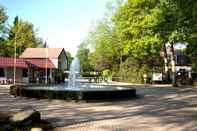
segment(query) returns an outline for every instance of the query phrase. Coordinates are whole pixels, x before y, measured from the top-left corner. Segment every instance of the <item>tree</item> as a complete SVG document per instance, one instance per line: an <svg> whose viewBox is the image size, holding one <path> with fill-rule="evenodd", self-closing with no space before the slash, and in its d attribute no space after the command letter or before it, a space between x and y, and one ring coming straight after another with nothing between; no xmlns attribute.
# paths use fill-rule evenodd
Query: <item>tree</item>
<svg viewBox="0 0 197 131"><path fill-rule="evenodd" d="M68 71L72 62L73 58L70 52L66 52L67 58L68 69Z"/></svg>
<svg viewBox="0 0 197 131"><path fill-rule="evenodd" d="M195 36L195 32L197 31L195 27L197 27L196 21L197 13L197 2L193 0L187 0L189 1L181 0L160 0L160 7L161 13L158 17L159 20L157 25L155 27L155 32L159 33L162 39L163 44L167 43L167 42L171 44L171 48L173 48L173 45L177 42L185 42L189 43L188 53L189 53L191 57L192 57L194 53L191 47L193 46L192 42L196 38L191 36ZM175 66L171 66L173 78L173 82L175 83ZM174 63L175 63L173 49L172 51L172 55L170 60L170 63Z"/></svg>
<svg viewBox="0 0 197 131"><path fill-rule="evenodd" d="M9 46L13 46L13 48L16 41L16 45L17 49L16 52L18 57L26 48L31 47L37 47L43 42L40 39L36 37L36 32L35 32L33 24L27 21L25 21L21 19L17 18L19 17L17 15L14 20L13 26L10 27L9 36ZM12 49L12 56L14 51Z"/></svg>
<svg viewBox="0 0 197 131"><path fill-rule="evenodd" d="M146 1L148 0L128 0L119 6L112 18L113 24L114 24L113 29L116 34L117 39L119 44L120 50L122 50L122 62L120 66L119 76L121 76L123 80L133 82L140 82L142 79L143 71L149 72L152 71L155 66L157 67L163 65L159 54L162 48L162 39L159 33L155 31L155 27L157 26L161 12L161 11L158 5L158 1L156 0ZM147 70L142 70L145 68Z"/></svg>
<svg viewBox="0 0 197 131"><path fill-rule="evenodd" d="M99 71L101 71L104 69L113 69L119 62L120 61L119 56L119 51L118 53L119 46L117 46L117 42L114 36L113 31L111 25L111 23L107 23L109 22L103 20L102 22L98 23L98 24L95 29L94 34L94 40L96 44L94 51L90 55L90 61L93 66L94 64L95 69Z"/></svg>
<svg viewBox="0 0 197 131"><path fill-rule="evenodd" d="M0 56L5 56L6 54L8 49L7 44L6 36L7 30L6 22L8 18L4 9L1 5L0 7Z"/></svg>
<svg viewBox="0 0 197 131"><path fill-rule="evenodd" d="M197 41L197 1L193 0L183 1L185 0L177 0L173 1L169 1L176 5L178 12L179 12L177 16L176 14L177 19L177 23L176 28L178 28L182 33L184 37L185 35L184 42L185 40L188 44L187 48L186 49L186 53L190 59L190 63L192 64L192 69L195 71L197 71L197 59L196 61L197 53L196 43Z"/></svg>
<svg viewBox="0 0 197 131"><path fill-rule="evenodd" d="M95 28L91 32L88 39L94 49L89 51L92 53L89 53L90 62L96 70L102 71L104 69L108 69L112 70L115 68L120 67L120 72L126 72L124 73L119 73L125 78L131 78L130 82L134 75L139 82L144 71L148 72L157 65L158 69L160 72L163 63L160 59L160 51L164 49L167 42L173 47L173 44L177 42L185 42L189 43L187 51L188 55L192 60L196 59L197 54L195 53L197 48L195 43L197 39L197 23L197 2L193 0L187 0L189 1L181 0L127 0L129 1L120 2L118 6L111 11L113 13L108 13L107 17L97 24ZM174 62L174 55L172 55L172 59ZM141 72L137 74L134 73L137 71ZM130 70L130 65L132 65L132 69ZM136 71L132 71L133 68Z"/></svg>
<svg viewBox="0 0 197 131"><path fill-rule="evenodd" d="M77 58L78 57L80 61L81 71L85 72L90 71L92 71L92 66L91 68L89 57L89 53L90 53L88 48L87 47L85 43L81 43L83 44L80 44L77 54Z"/></svg>
<svg viewBox="0 0 197 131"><path fill-rule="evenodd" d="M5 10L0 4L0 38L2 39L6 36L4 36L6 32L6 28L7 30L6 26L6 22L8 18L8 17L5 12Z"/></svg>
<svg viewBox="0 0 197 131"><path fill-rule="evenodd" d="M158 4L157 0L153 0L149 1L145 0L127 0L129 1L119 7L116 13L113 17L113 21L116 29L119 34L120 39L122 44L123 44L124 54L137 58L146 58L152 55L158 54L161 48L160 35L154 32L153 28L157 23L158 19L157 18L160 12L157 5Z"/></svg>

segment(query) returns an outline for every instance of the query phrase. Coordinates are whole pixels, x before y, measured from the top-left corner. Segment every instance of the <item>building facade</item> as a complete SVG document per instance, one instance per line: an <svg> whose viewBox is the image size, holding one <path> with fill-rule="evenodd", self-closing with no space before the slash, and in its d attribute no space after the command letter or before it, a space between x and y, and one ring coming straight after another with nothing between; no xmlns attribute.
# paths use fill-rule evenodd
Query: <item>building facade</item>
<svg viewBox="0 0 197 131"><path fill-rule="evenodd" d="M16 58L16 63L14 58L12 57L0 57L0 84L9 84L13 83L14 79L18 83L42 83L46 82L51 83L55 82L55 78L57 77L55 73L56 70L61 70L63 71L67 69L67 59L65 50L62 48L27 48L22 54L19 58ZM14 70L16 70L15 73L15 79L14 76Z"/></svg>
<svg viewBox="0 0 197 131"><path fill-rule="evenodd" d="M67 64L68 66L67 60L67 56L65 51L64 48L27 48L20 56L20 58L27 59L46 59L46 58L50 60L54 65L56 69L66 70L68 68Z"/></svg>

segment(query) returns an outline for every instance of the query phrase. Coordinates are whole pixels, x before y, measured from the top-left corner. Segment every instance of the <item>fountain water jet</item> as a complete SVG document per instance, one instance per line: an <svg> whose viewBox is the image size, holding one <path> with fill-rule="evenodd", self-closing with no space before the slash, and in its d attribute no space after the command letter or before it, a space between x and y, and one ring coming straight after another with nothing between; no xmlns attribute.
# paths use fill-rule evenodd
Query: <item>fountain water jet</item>
<svg viewBox="0 0 197 131"><path fill-rule="evenodd" d="M69 72L68 87L71 88L78 88L79 86L79 82L76 80L79 78L80 74L80 62L78 58L76 57L75 57L71 64Z"/></svg>

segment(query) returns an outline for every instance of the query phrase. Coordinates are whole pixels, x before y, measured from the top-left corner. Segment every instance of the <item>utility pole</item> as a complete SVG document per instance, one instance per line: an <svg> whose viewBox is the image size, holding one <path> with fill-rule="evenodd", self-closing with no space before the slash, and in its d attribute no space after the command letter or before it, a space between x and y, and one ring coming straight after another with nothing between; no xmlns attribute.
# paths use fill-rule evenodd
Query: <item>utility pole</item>
<svg viewBox="0 0 197 131"><path fill-rule="evenodd" d="M13 77L14 81L13 79L14 86L16 83L16 54L17 56L16 51L16 47L18 34L19 28L18 21L19 23L18 16L16 16L14 22L14 23L16 26L16 33L14 37L14 67L13 71L14 77L13 75L14 79Z"/></svg>
<svg viewBox="0 0 197 131"><path fill-rule="evenodd" d="M13 77L14 81L14 86L16 83L16 47L17 37L17 33L15 34L14 45L14 73L13 71L14 75L14 79ZM18 31L18 26L17 29Z"/></svg>
<svg viewBox="0 0 197 131"><path fill-rule="evenodd" d="M45 64L45 84L49 83L48 82L48 74L47 70L48 66L47 68L48 60L47 62L48 58L48 55L47 42L45 42L45 51L46 55Z"/></svg>
<svg viewBox="0 0 197 131"><path fill-rule="evenodd" d="M46 47L45 49L46 51L46 55L45 68L45 84L49 83L48 82L48 78L47 67L47 60L48 56L47 58L48 54L47 56L48 52Z"/></svg>

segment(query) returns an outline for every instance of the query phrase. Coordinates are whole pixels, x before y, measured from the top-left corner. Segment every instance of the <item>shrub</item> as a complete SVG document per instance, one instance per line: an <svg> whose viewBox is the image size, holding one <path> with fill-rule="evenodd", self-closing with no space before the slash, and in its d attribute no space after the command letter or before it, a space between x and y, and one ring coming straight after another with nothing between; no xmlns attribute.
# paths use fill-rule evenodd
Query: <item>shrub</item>
<svg viewBox="0 0 197 131"><path fill-rule="evenodd" d="M102 72L102 76L104 77L105 81L111 79L112 74L111 70L107 69L104 69Z"/></svg>
<svg viewBox="0 0 197 131"><path fill-rule="evenodd" d="M82 77L99 77L100 75L100 73L98 72L82 72L80 73Z"/></svg>
<svg viewBox="0 0 197 131"><path fill-rule="evenodd" d="M119 76L121 77L121 81L135 83L143 83L144 81L143 79L143 75L144 73L148 73L149 71L148 66L144 64L139 64L139 61L135 60L137 59L132 58L128 58L125 62L121 64L119 72Z"/></svg>
<svg viewBox="0 0 197 131"><path fill-rule="evenodd" d="M64 82L64 81L66 77L66 75L63 70L55 70L54 75L55 73L55 77L53 78L55 78L55 82L58 83Z"/></svg>

